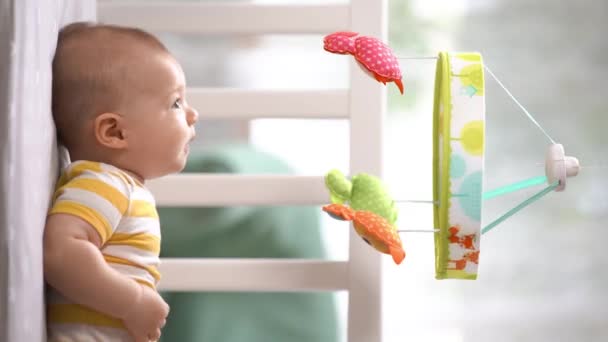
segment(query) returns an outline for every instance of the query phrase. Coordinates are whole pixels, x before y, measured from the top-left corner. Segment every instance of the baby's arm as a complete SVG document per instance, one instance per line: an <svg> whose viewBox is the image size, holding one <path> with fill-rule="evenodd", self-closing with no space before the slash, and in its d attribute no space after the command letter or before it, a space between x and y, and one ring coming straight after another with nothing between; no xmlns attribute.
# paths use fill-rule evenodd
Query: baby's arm
<svg viewBox="0 0 608 342"><path fill-rule="evenodd" d="M44 234L44 274L47 282L62 295L75 302L116 318L124 318L129 308L133 307L140 299L143 289L137 282L117 272L106 263L100 250L100 236L89 223L75 216L67 214L53 214L48 217Z"/></svg>
<svg viewBox="0 0 608 342"><path fill-rule="evenodd" d="M100 250L100 237L97 231L87 222L73 215L60 213L50 215L47 220L44 235L44 276L50 286L72 301L113 317L123 320L136 342L160 339L160 329L164 326L169 307L155 291L117 272L106 263Z"/></svg>

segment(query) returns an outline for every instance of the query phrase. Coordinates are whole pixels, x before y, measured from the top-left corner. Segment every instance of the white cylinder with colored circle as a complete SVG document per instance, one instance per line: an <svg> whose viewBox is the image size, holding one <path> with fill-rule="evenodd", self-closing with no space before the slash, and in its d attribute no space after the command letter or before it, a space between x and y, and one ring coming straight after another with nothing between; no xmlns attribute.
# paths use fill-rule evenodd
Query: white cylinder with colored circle
<svg viewBox="0 0 608 342"><path fill-rule="evenodd" d="M436 73L433 124L433 164L434 224L440 230L435 236L436 279L476 279L478 271L481 232L485 131L485 90L483 61L480 53L463 53L441 52L438 57Z"/></svg>

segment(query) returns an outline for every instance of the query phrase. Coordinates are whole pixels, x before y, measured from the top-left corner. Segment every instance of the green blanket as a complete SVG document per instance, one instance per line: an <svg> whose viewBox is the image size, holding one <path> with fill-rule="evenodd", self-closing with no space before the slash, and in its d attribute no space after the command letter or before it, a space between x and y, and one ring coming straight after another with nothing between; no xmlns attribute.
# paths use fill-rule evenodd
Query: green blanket
<svg viewBox="0 0 608 342"><path fill-rule="evenodd" d="M161 341L166 342L333 342L338 340L336 308L332 293L208 293L172 292L162 294L172 308ZM319 209L315 207L277 207L163 208L159 208L163 238L162 257L232 258L325 258L325 254L320 234L319 219ZM184 172L235 173L290 173L289 168L279 159L246 145L234 145L208 150L193 151Z"/></svg>

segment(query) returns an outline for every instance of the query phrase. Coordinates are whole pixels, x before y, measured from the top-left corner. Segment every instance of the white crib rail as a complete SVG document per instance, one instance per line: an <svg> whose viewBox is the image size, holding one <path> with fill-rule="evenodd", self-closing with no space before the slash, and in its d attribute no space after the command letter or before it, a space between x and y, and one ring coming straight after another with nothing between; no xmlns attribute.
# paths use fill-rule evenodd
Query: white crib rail
<svg viewBox="0 0 608 342"><path fill-rule="evenodd" d="M190 88L187 94L188 100L195 108L199 108L200 118L205 119L249 119L272 118L322 118L345 119L349 118L349 91L343 89L331 90L290 91L284 90L271 91L263 90L226 89L207 88Z"/></svg>
<svg viewBox="0 0 608 342"><path fill-rule="evenodd" d="M213 206L246 205L318 205L327 202L328 195L324 187L324 178L319 176L315 177L280 175L186 174L180 174L159 179L148 183L150 189L158 200L158 204L162 206Z"/></svg>
<svg viewBox="0 0 608 342"><path fill-rule="evenodd" d="M101 22L135 26L148 30L213 34L251 34L302 33L322 33L340 30L350 26L350 6L342 4L326 5L265 5L249 3L224 3L168 2L164 3L153 2L98 1L98 18Z"/></svg>
<svg viewBox="0 0 608 342"><path fill-rule="evenodd" d="M348 262L338 261L283 259L176 259L164 258L160 270L163 275L163 279L159 284L160 289L168 289L176 291L225 291L249 292L258 291L262 292L273 291L287 292L312 291L336 291L348 289Z"/></svg>
<svg viewBox="0 0 608 342"><path fill-rule="evenodd" d="M328 291L345 290L349 291L348 310L348 342L381 341L381 255L366 246L351 228L348 261L340 262L319 260L265 259L163 259L161 289L180 291ZM135 26L154 31L187 32L205 34L228 34L325 33L348 29L386 39L386 0L351 0L351 4L317 5L275 5L200 3L155 3L112 1L98 1L98 17L101 22ZM294 91L267 91L228 89L188 89L190 100L194 105L205 103L202 117L223 119L284 117L289 118L350 118L351 143L350 173L368 172L382 177L382 131L385 108L385 88L369 78L351 59L350 88L346 90ZM182 174L153 181L149 184L161 206L262 205L324 205L327 200L322 177L281 176L277 175L216 175Z"/></svg>
<svg viewBox="0 0 608 342"><path fill-rule="evenodd" d="M375 82L353 62L350 67L350 173L366 172L383 177L383 123L386 110L386 88ZM382 278L380 254L362 242L360 238L351 229L349 249L349 265L348 338L349 342L359 342L382 341L382 325L381 296ZM386 42L388 22L386 0L351 0L351 30L380 38Z"/></svg>

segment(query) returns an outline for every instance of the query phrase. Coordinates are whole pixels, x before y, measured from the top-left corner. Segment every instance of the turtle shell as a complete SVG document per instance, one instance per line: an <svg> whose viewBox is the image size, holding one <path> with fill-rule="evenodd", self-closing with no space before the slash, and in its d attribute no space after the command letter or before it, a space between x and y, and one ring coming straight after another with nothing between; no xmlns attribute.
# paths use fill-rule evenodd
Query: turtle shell
<svg viewBox="0 0 608 342"><path fill-rule="evenodd" d="M390 47L378 39L373 37L362 36L355 39L355 59L369 71L389 80L400 80L402 76L398 60Z"/></svg>
<svg viewBox="0 0 608 342"><path fill-rule="evenodd" d="M401 247L402 243L400 238L395 228L386 220L380 216L368 211L356 211L354 217L353 222L365 231L360 231L360 234L374 241L378 241L387 246L397 246Z"/></svg>

